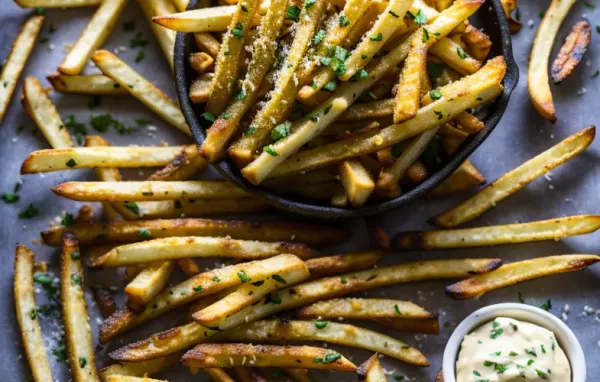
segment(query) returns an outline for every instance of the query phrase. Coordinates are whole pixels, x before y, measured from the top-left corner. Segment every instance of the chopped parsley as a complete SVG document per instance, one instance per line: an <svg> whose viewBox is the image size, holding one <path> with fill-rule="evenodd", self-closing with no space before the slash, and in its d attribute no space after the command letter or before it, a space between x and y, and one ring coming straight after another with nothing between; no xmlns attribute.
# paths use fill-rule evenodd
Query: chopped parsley
<svg viewBox="0 0 600 382"><path fill-rule="evenodd" d="M200 285L201 286L197 286L193 288L193 290L195 293L199 293L203 291L203 287Z"/></svg>
<svg viewBox="0 0 600 382"><path fill-rule="evenodd" d="M320 44L324 39L326 33L325 30L321 29L315 35L314 40L313 38L313 43L315 46Z"/></svg>
<svg viewBox="0 0 600 382"><path fill-rule="evenodd" d="M399 15L390 10L389 12L388 10L388 14L392 15L394 18L399 18Z"/></svg>
<svg viewBox="0 0 600 382"><path fill-rule="evenodd" d="M72 168L76 166L76 161L72 158L68 160L65 164L67 167Z"/></svg>
<svg viewBox="0 0 600 382"><path fill-rule="evenodd" d="M76 261L81 259L81 255L80 252L76 251L72 251L74 252L71 252L71 259Z"/></svg>
<svg viewBox="0 0 600 382"><path fill-rule="evenodd" d="M316 2L316 0L307 0L305 3L305 9L309 9L310 7L314 6L314 5Z"/></svg>
<svg viewBox="0 0 600 382"><path fill-rule="evenodd" d="M245 89L242 88L240 92L237 94L236 99L238 101L240 101L244 99L245 97L246 99L246 94Z"/></svg>
<svg viewBox="0 0 600 382"><path fill-rule="evenodd" d="M402 312L400 310L398 305L396 303L394 306L394 309L396 313L397 314L401 316L402 314Z"/></svg>
<svg viewBox="0 0 600 382"><path fill-rule="evenodd" d="M441 98L442 96L442 95L440 91L436 89L429 91L429 93L430 97L434 100L437 100Z"/></svg>
<svg viewBox="0 0 600 382"><path fill-rule="evenodd" d="M267 153L272 156L276 156L278 155L273 145L268 145L263 148L263 151Z"/></svg>
<svg viewBox="0 0 600 382"><path fill-rule="evenodd" d="M321 329L325 328L328 324L330 322L326 321L321 321L315 321L315 325L317 329Z"/></svg>
<svg viewBox="0 0 600 382"><path fill-rule="evenodd" d="M319 364L317 363L327 364L332 363L340 359L342 355L335 353L329 353L331 354L327 354L323 357L316 357L313 359L313 363Z"/></svg>
<svg viewBox="0 0 600 382"><path fill-rule="evenodd" d="M140 50L137 54L134 61L137 63L141 62L145 57L145 56L144 52Z"/></svg>
<svg viewBox="0 0 600 382"><path fill-rule="evenodd" d="M237 39L242 39L243 35L243 25L241 22L237 22L231 33Z"/></svg>
<svg viewBox="0 0 600 382"><path fill-rule="evenodd" d="M270 304L268 303L277 304L281 304L282 300L280 296L267 295L266 298L265 304Z"/></svg>
<svg viewBox="0 0 600 382"><path fill-rule="evenodd" d="M37 310L34 308L30 310L28 314L30 318L30 319L35 320L37 316Z"/></svg>
<svg viewBox="0 0 600 382"><path fill-rule="evenodd" d="M520 303L525 303L525 301L523 297L521 292L518 292L518 298Z"/></svg>
<svg viewBox="0 0 600 382"><path fill-rule="evenodd" d="M530 348L532 349L525 349L525 351L526 353L535 357L537 357L537 354L534 348Z"/></svg>
<svg viewBox="0 0 600 382"><path fill-rule="evenodd" d="M10 204L18 202L20 200L20 196L15 193L7 192L2 195L2 199L5 203Z"/></svg>
<svg viewBox="0 0 600 382"><path fill-rule="evenodd" d="M458 46L456 49L458 56L462 59L466 59L467 57L467 55L462 48L463 47Z"/></svg>
<svg viewBox="0 0 600 382"><path fill-rule="evenodd" d="M419 10L415 16L414 15L414 20L413 20L417 25L422 26L427 23L427 18L425 14L419 9Z"/></svg>
<svg viewBox="0 0 600 382"><path fill-rule="evenodd" d="M39 214L39 210L36 208L31 204L29 204L29 206L24 210L19 213L18 217L21 219L29 219L33 218Z"/></svg>
<svg viewBox="0 0 600 382"><path fill-rule="evenodd" d="M136 34L135 37L130 40L129 47L132 48L145 47L148 43L148 41L142 38L142 33L140 32Z"/></svg>
<svg viewBox="0 0 600 382"><path fill-rule="evenodd" d="M244 132L244 136L250 135L256 132L258 128L251 126L245 131L247 132Z"/></svg>
<svg viewBox="0 0 600 382"><path fill-rule="evenodd" d="M355 82L366 78L368 77L368 73L365 69L361 69L360 71L353 75L350 79L351 82Z"/></svg>
<svg viewBox="0 0 600 382"><path fill-rule="evenodd" d="M323 88L324 90L332 92L336 90L337 86L337 82L335 81L329 81Z"/></svg>
<svg viewBox="0 0 600 382"><path fill-rule="evenodd" d="M327 106L326 106L323 113L325 114L323 115L327 115L330 111L331 110L333 105L331 104Z"/></svg>
<svg viewBox="0 0 600 382"><path fill-rule="evenodd" d="M135 121L138 126L146 126L151 124L152 122L152 121L141 118L137 119Z"/></svg>
<svg viewBox="0 0 600 382"><path fill-rule="evenodd" d="M134 129L127 126L121 122L115 119L109 114L100 114L102 115L90 116L90 124L94 130L103 133L108 132L111 126L121 135L127 135L133 133Z"/></svg>
<svg viewBox="0 0 600 382"><path fill-rule="evenodd" d="M299 21L299 17L301 10L299 7L295 5L290 5L292 6L289 6L286 12L285 18L288 19L298 22Z"/></svg>
<svg viewBox="0 0 600 382"><path fill-rule="evenodd" d="M369 37L370 41L377 42L382 41L383 39L383 35L382 33L378 33L377 35Z"/></svg>
<svg viewBox="0 0 600 382"><path fill-rule="evenodd" d="M595 78L599 76L600 74L600 70L597 70L592 76L592 78Z"/></svg>
<svg viewBox="0 0 600 382"><path fill-rule="evenodd" d="M87 135L87 131L86 126L76 121L74 115L67 115L65 122L65 126L74 134L77 141L79 145L83 145L83 136Z"/></svg>
<svg viewBox="0 0 600 382"><path fill-rule="evenodd" d="M595 9L596 7L596 5L588 1L584 0L582 2L584 5L585 6L590 9Z"/></svg>
<svg viewBox="0 0 600 382"><path fill-rule="evenodd" d="M342 15L339 19L339 25L343 27L350 25L350 22L348 18L344 15Z"/></svg>
<svg viewBox="0 0 600 382"><path fill-rule="evenodd" d="M509 356L514 357L519 355L519 354L513 351L512 350L509 354Z"/></svg>
<svg viewBox="0 0 600 382"><path fill-rule="evenodd" d="M545 371L544 373L543 371L536 368L535 370L538 376L544 379L545 379L549 376L548 375ZM585 5L585 2L584 3Z"/></svg>
<svg viewBox="0 0 600 382"><path fill-rule="evenodd" d="M546 311L550 311L552 308L552 303L550 299L547 300L547 301L540 306L540 308L546 310Z"/></svg>
<svg viewBox="0 0 600 382"><path fill-rule="evenodd" d="M225 112L223 113L222 113L220 117L226 120L229 120L232 116L230 112Z"/></svg>
<svg viewBox="0 0 600 382"><path fill-rule="evenodd" d="M78 360L80 368L82 368L82 369L86 367L87 363L87 359L84 357L79 357Z"/></svg>
<svg viewBox="0 0 600 382"><path fill-rule="evenodd" d="M251 281L251 278L243 271L241 271L237 273L237 275L240 279L242 283L247 283Z"/></svg>
<svg viewBox="0 0 600 382"><path fill-rule="evenodd" d="M271 135L271 139L275 142L288 136L290 133L291 128L292 124L289 120L277 126L272 130Z"/></svg>
<svg viewBox="0 0 600 382"><path fill-rule="evenodd" d="M216 119L214 115L213 114L209 112L206 112L201 115L202 118L212 123L214 123Z"/></svg>
<svg viewBox="0 0 600 382"><path fill-rule="evenodd" d="M152 236L152 232L146 228L141 228L138 232L138 237L142 238L143 239L151 238Z"/></svg>
<svg viewBox="0 0 600 382"><path fill-rule="evenodd" d="M211 280L216 283L217 283L221 281L221 279L217 276L216 276Z"/></svg>
<svg viewBox="0 0 600 382"><path fill-rule="evenodd" d="M124 207L128 209L136 214L139 214L140 210L138 204L135 202L129 202L127 201L123 203Z"/></svg>
<svg viewBox="0 0 600 382"><path fill-rule="evenodd" d="M81 275L74 273L72 273L71 276L71 285L74 286L81 286L83 282L83 278Z"/></svg>
<svg viewBox="0 0 600 382"><path fill-rule="evenodd" d="M282 276L278 275L273 275L272 278L276 281L283 284L287 284L287 282Z"/></svg>

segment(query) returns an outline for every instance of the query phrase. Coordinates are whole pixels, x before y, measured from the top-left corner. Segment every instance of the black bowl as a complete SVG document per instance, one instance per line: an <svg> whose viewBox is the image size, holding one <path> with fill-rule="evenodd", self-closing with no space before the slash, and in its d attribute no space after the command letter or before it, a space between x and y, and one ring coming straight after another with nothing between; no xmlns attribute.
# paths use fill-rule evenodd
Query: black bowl
<svg viewBox="0 0 600 382"><path fill-rule="evenodd" d="M486 114L483 118L485 125L483 130L469 137L443 167L415 188L397 198L377 203L369 203L363 207L354 209L335 207L297 198L292 198L272 192L265 188L253 185L246 181L232 162L226 159L213 165L220 174L238 186L259 197L278 208L291 212L321 218L346 218L372 215L389 210L419 199L442 182L464 162L491 133L500 120L507 106L510 95L518 82L519 72L513 57L509 27L499 0L488 0L470 20L477 26L483 27L493 43L489 57L504 56L507 66L507 72L503 82L504 90L500 97L486 108ZM192 34L177 33L175 49L175 82L180 105L197 144L201 145L205 138L205 128L200 121L200 116L203 112L203 105L194 105L188 97L191 83L196 76L189 64L188 55L196 49ZM188 9L195 9L198 0L191 0L188 5Z"/></svg>

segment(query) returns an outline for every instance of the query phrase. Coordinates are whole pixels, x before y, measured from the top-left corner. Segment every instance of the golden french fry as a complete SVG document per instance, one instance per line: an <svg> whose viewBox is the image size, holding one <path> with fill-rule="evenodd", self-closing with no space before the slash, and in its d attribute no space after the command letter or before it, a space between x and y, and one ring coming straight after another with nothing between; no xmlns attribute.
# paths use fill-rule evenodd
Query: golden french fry
<svg viewBox="0 0 600 382"><path fill-rule="evenodd" d="M429 51L434 55L440 58L447 65L461 74L466 75L474 73L481 68L482 62L470 56L463 50L461 46L449 38L444 38L439 41L430 47Z"/></svg>
<svg viewBox="0 0 600 382"><path fill-rule="evenodd" d="M517 8L517 0L500 0L504 11L508 21L511 33L518 33L522 27L522 25L518 19L513 19L511 15L513 11Z"/></svg>
<svg viewBox="0 0 600 382"><path fill-rule="evenodd" d="M357 367L340 354L328 349L304 346L247 345L243 344L201 344L184 354L181 361L183 365L202 368L243 366L247 359L252 359L254 367L300 367L312 369L319 369L345 371L355 371Z"/></svg>
<svg viewBox="0 0 600 382"><path fill-rule="evenodd" d="M305 261L312 278L324 277L348 272L361 270L373 267L380 259L382 255L380 251L367 251L363 252L359 252L309 259Z"/></svg>
<svg viewBox="0 0 600 382"><path fill-rule="evenodd" d="M178 104L150 82L130 67L127 64L112 53L105 50L100 50L93 53L92 60L104 74L111 78L122 87L128 90L130 94L136 98L163 119L187 135L191 135L183 114Z"/></svg>
<svg viewBox="0 0 600 382"><path fill-rule="evenodd" d="M311 319L315 318L322 319L337 319L337 317L343 317L344 319L361 320L367 320L383 318L427 319L437 317L423 308L409 301L387 299L345 298L320 301L304 307L297 311L296 315L302 319Z"/></svg>
<svg viewBox="0 0 600 382"><path fill-rule="evenodd" d="M34 267L34 253L23 245L17 245L15 254L14 275L14 293L16 313L25 352L33 376L36 381L52 381L53 379L42 336L41 329L37 316L37 309L34 292L34 281L33 277Z"/></svg>
<svg viewBox="0 0 600 382"><path fill-rule="evenodd" d="M478 297L490 291L522 282L546 276L575 271L583 269L600 261L600 257L595 255L560 255L533 259L512 263L504 265L496 270L484 275L478 275L446 287L446 294L451 297L457 299L468 299Z"/></svg>
<svg viewBox="0 0 600 382"><path fill-rule="evenodd" d="M392 115L395 103L395 99L391 98L389 99L378 100L370 102L355 104L350 107L347 111L340 115L338 121L342 122L385 117Z"/></svg>
<svg viewBox="0 0 600 382"><path fill-rule="evenodd" d="M169 15L176 12L176 8L170 0L137 0L137 2L149 24L150 28L155 36L172 71L174 70L174 51L176 32L162 27L152 22L151 21L153 17Z"/></svg>
<svg viewBox="0 0 600 382"><path fill-rule="evenodd" d="M37 79L33 77L28 77L24 80L22 101L24 108L36 124L49 143L52 148L57 149L69 148L73 146L70 135L50 98L45 90Z"/></svg>
<svg viewBox="0 0 600 382"><path fill-rule="evenodd" d="M229 237L210 237L192 236L190 237L174 237L151 240L117 247L97 258L88 258L88 265L92 267L115 267L147 263L154 261L170 260L190 258L219 257L227 257L244 260L253 260L271 257L283 253L293 254L303 259L310 259L318 254L305 244L285 242L267 242L240 240L236 240Z"/></svg>
<svg viewBox="0 0 600 382"><path fill-rule="evenodd" d="M238 6L230 6L211 7L176 13L157 16L152 18L153 22L165 28L180 32L194 33L203 32L225 32L231 23L234 14Z"/></svg>
<svg viewBox="0 0 600 382"><path fill-rule="evenodd" d="M125 288L125 293L128 298L128 307L134 311L143 311L146 305L158 295L168 283L169 279L173 272L175 263L168 261L157 261L142 269Z"/></svg>
<svg viewBox="0 0 600 382"><path fill-rule="evenodd" d="M502 200L516 192L541 175L566 162L580 153L591 144L595 136L595 127L591 126L573 135L514 169L508 172L467 200L459 205L435 217L433 221L436 225L448 228L457 226L474 219L494 207Z"/></svg>
<svg viewBox="0 0 600 382"><path fill-rule="evenodd" d="M152 202L146 203L140 203L140 214L147 219L170 219L184 217L205 217L267 211L274 207L258 198L247 198L243 199L193 200L185 200L166 202L159 202L156 205Z"/></svg>
<svg viewBox="0 0 600 382"><path fill-rule="evenodd" d="M63 245L61 255L61 277L60 286L61 292L62 312L65 329L65 340L68 352L68 360L74 382L87 382L100 381L96 367L94 349L90 330L88 313L83 290L83 267L81 263L81 255L79 251L79 245L73 234L67 232L63 236Z"/></svg>
<svg viewBox="0 0 600 382"><path fill-rule="evenodd" d="M174 236L203 236L222 237L229 236L234 239L268 241L296 241L316 247L322 247L339 243L348 237L348 232L340 228L321 224L311 224L291 223L279 221L234 221L199 219L174 219L170 220L160 220L129 222L117 222L106 224L97 224L73 225L67 228L61 226L41 232L41 237L47 245L60 246L61 235L66 231L73 232L82 245L114 243L128 243L140 241L139 231L143 229L148 230L153 238L164 238Z"/></svg>
<svg viewBox="0 0 600 382"><path fill-rule="evenodd" d="M82 75L70 76L58 73L54 73L46 77L56 91L62 93L80 94L89 95L125 95L129 93L118 84L108 77L101 75Z"/></svg>
<svg viewBox="0 0 600 382"><path fill-rule="evenodd" d="M0 123L5 114L23 69L30 55L43 24L44 20L44 16L30 16L23 25L15 40L0 72L0 109Z"/></svg>
<svg viewBox="0 0 600 382"><path fill-rule="evenodd" d="M583 58L586 52L591 39L591 25L587 19L584 19L577 22L572 28L552 65L551 71L553 82L557 84L561 83L565 79L569 76Z"/></svg>
<svg viewBox="0 0 600 382"><path fill-rule="evenodd" d="M63 62L58 67L59 72L66 75L77 75L84 69L95 50L101 47L112 31L123 9L127 2L126 0L103 0L96 12L94 14Z"/></svg>
<svg viewBox="0 0 600 382"><path fill-rule="evenodd" d="M111 292L107 288L101 287L93 287L94 297L96 304L99 308L103 318L106 318L113 314L116 310L116 303Z"/></svg>
<svg viewBox="0 0 600 382"><path fill-rule="evenodd" d="M422 89L422 75L426 70L428 44L423 36L429 36L425 28L421 28L421 34L415 33L412 38L412 45L404 64L400 77L400 79L396 93L394 113L394 123L399 123L405 121L414 117L419 109Z"/></svg>
<svg viewBox="0 0 600 382"><path fill-rule="evenodd" d="M553 0L546 11L536 34L532 47L529 61L528 72L528 87L531 100L535 109L539 112L541 116L553 123L556 122L556 113L552 95L549 84L549 79L548 70L550 53L557 34L562 23L572 7L576 2L575 0Z"/></svg>
<svg viewBox="0 0 600 382"><path fill-rule="evenodd" d="M381 365L379 361L379 357L377 353L376 353L367 360L367 361L359 366L356 372L360 380L367 382L387 382L387 378Z"/></svg>
<svg viewBox="0 0 600 382"><path fill-rule="evenodd" d="M485 184L486 180L476 168L467 160L443 182L426 195L426 199L434 199L446 196L453 195L457 193L463 192L473 187Z"/></svg>
<svg viewBox="0 0 600 382"><path fill-rule="evenodd" d="M518 243L547 240L558 240L565 237L585 234L593 232L600 228L600 216L592 215L581 215L579 216L561 217L547 220L496 226L481 227L461 229L414 232L399 233L395 240L396 248L402 249L462 248Z"/></svg>
<svg viewBox="0 0 600 382"><path fill-rule="evenodd" d="M194 145L189 146L153 147L138 147L134 146L122 147L83 147L33 151L24 161L21 168L21 174L87 168L119 168L155 167L167 165L183 151L197 150Z"/></svg>
<svg viewBox="0 0 600 382"><path fill-rule="evenodd" d="M190 92L189 96L193 103L204 103L208 101L212 92L212 81L214 77L214 73L205 73L197 79L193 81L190 88Z"/></svg>
<svg viewBox="0 0 600 382"><path fill-rule="evenodd" d="M293 255L282 254L271 258L234 265L199 274L179 284L165 289L149 302L144 310L137 314L126 308L116 312L113 316L105 320L100 330L100 342L105 343L119 334L129 330L176 308L199 298L213 294L230 287L250 282L258 282L274 275L282 273L295 268L300 264L305 265L299 258Z"/></svg>
<svg viewBox="0 0 600 382"><path fill-rule="evenodd" d="M491 49L492 44L489 36L482 31L478 29L472 25L468 25L465 32L462 36L462 38L468 47L471 54L476 60L483 61L486 59Z"/></svg>
<svg viewBox="0 0 600 382"><path fill-rule="evenodd" d="M192 53L189 58L190 65L195 72L199 74L202 74L210 70L213 66L214 62L214 58L208 54L204 52L198 52L196 53Z"/></svg>
<svg viewBox="0 0 600 382"><path fill-rule="evenodd" d="M101 4L102 0L15 0L15 3L21 7L26 8L57 8L76 7L93 6L97 6Z"/></svg>
<svg viewBox="0 0 600 382"><path fill-rule="evenodd" d="M99 371L103 382L106 382L110 376L116 375L141 377L155 374L168 368L173 365L178 364L183 352L178 352L165 357L161 357L146 361L127 363L114 364L104 368Z"/></svg>
<svg viewBox="0 0 600 382"><path fill-rule="evenodd" d="M369 173L359 159L352 159L342 162L340 172L340 177L350 203L355 207L360 207L365 204L376 186Z"/></svg>

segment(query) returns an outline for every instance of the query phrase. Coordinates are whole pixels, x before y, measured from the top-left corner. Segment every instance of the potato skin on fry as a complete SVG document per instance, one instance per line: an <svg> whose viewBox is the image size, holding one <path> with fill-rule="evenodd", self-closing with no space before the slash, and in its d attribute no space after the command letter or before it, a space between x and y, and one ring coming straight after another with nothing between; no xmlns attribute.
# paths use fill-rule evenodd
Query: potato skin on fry
<svg viewBox="0 0 600 382"><path fill-rule="evenodd" d="M567 37L556 58L552 65L551 72L552 78L554 83L559 84L567 78L572 73L584 56L587 51L587 48L591 40L591 27L589 21L584 18L576 23Z"/></svg>

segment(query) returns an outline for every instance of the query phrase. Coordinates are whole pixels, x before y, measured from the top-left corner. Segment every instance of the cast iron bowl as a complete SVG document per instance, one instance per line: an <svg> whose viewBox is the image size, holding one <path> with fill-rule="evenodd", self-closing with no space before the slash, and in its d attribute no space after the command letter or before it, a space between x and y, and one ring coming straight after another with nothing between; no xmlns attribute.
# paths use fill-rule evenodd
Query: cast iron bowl
<svg viewBox="0 0 600 382"><path fill-rule="evenodd" d="M483 130L469 137L443 167L418 186L396 198L379 202L371 202L360 208L339 208L298 197L292 198L286 195L277 194L265 188L252 185L241 176L240 172L230 160L224 160L213 164L220 174L238 186L259 197L278 208L294 213L327 219L357 217L371 215L390 210L419 199L442 182L464 162L491 133L500 120L507 106L510 95L518 82L519 72L513 57L509 27L499 0L487 0L470 20L473 24L484 29L491 39L492 47L489 57L504 56L507 66L507 72L503 82L504 90L498 99L486 108L483 118L485 125ZM188 95L192 81L196 76L189 64L188 55L196 49L192 34L178 32L175 47L175 76L176 88L180 104L195 141L200 146L204 140L206 126L200 117L203 112L203 105L196 105L191 102ZM191 0L188 5L188 10L195 9L198 0Z"/></svg>

